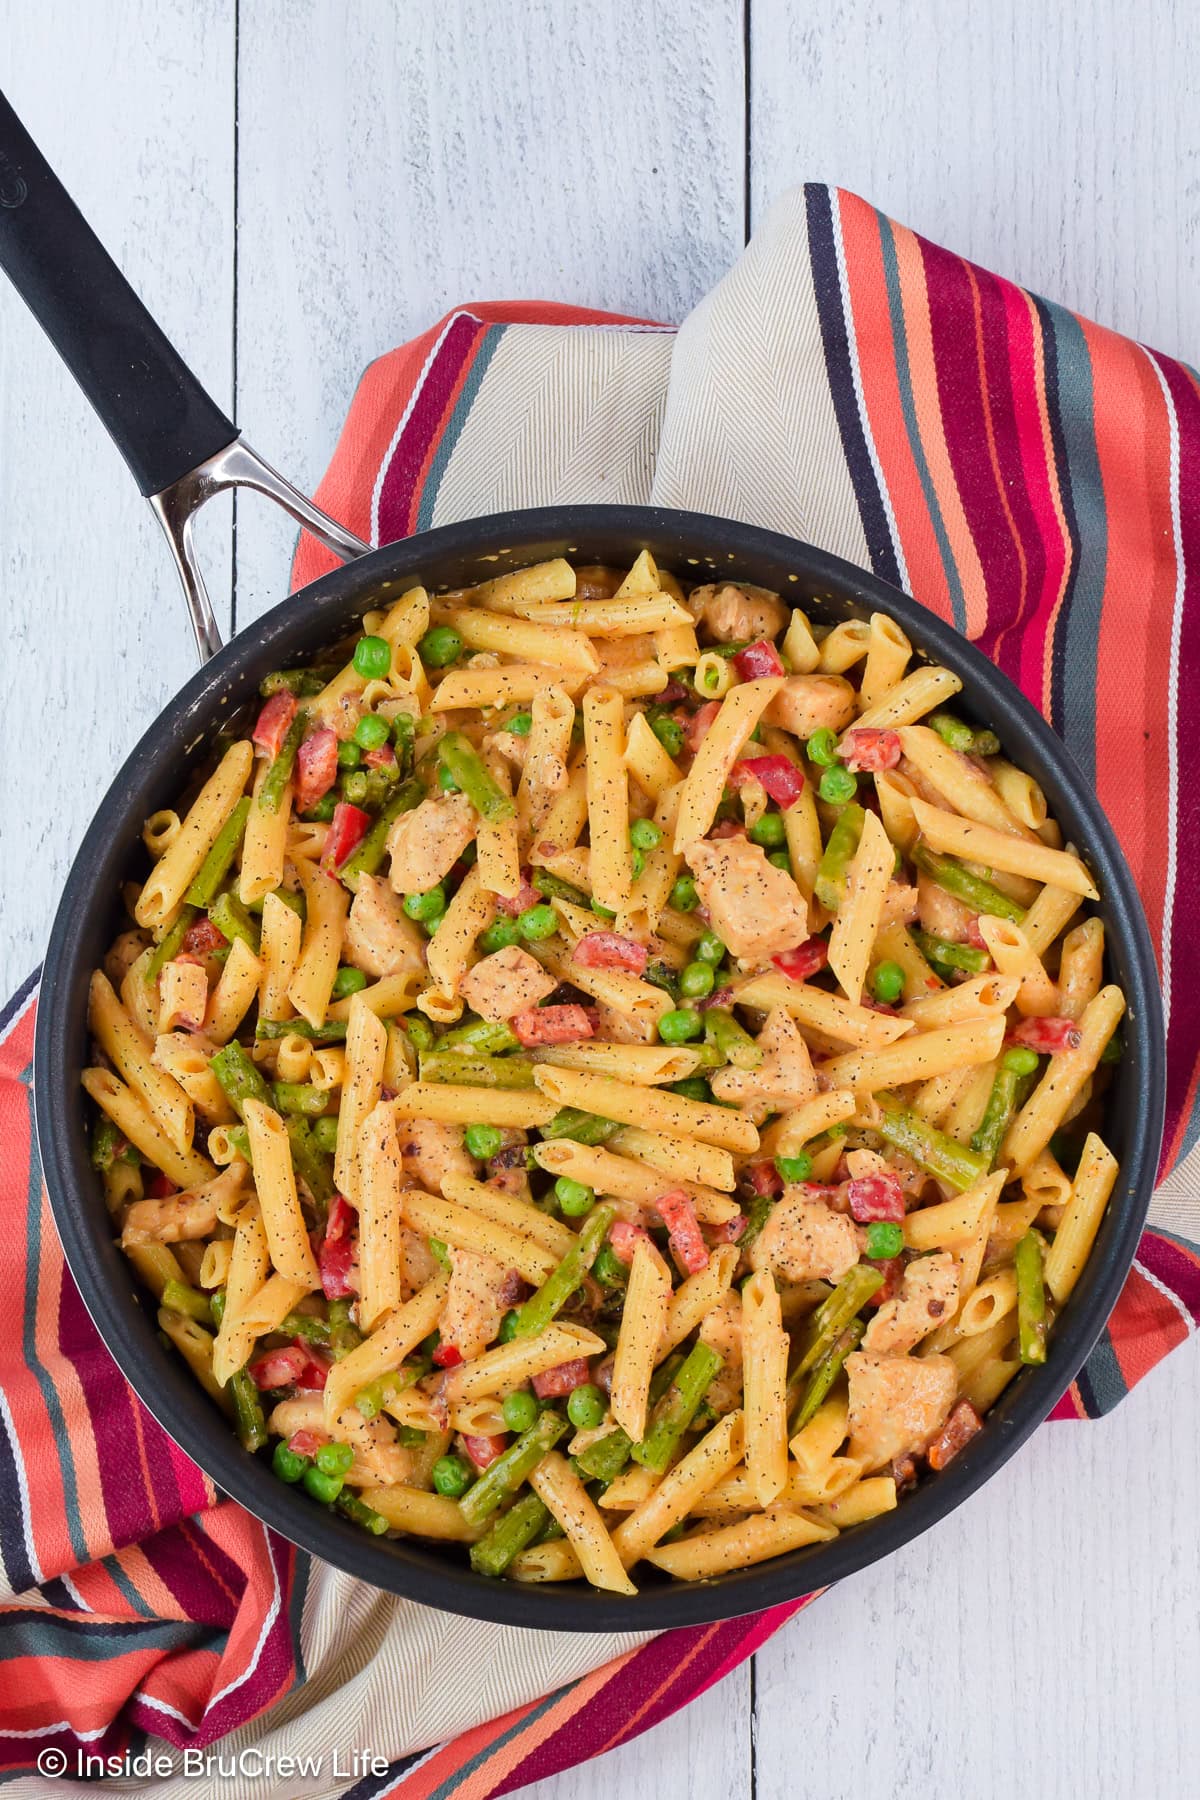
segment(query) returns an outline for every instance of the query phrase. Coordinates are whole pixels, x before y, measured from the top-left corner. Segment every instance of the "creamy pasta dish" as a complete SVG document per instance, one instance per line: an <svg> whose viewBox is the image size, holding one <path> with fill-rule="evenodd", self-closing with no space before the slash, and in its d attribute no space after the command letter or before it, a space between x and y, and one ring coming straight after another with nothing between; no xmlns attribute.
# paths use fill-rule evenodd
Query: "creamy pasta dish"
<svg viewBox="0 0 1200 1800"><path fill-rule="evenodd" d="M1091 877L1029 776L952 707L960 679L920 660L888 615L824 626L774 593L738 582L686 586L643 553L627 573L551 560L455 593L386 595L334 659L267 677L260 705L226 730L204 781L144 824L147 873L124 893L129 919L90 986L92 1150L121 1245L157 1304L157 1323L254 1454L365 1530L457 1544L478 1574L527 1582L576 1580L630 1595L647 1566L699 1580L823 1540L882 1513L962 1450L1021 1365L1036 1364L1087 1258L1118 1171L1100 1133L1124 996L1104 979L1104 934Z"/></svg>

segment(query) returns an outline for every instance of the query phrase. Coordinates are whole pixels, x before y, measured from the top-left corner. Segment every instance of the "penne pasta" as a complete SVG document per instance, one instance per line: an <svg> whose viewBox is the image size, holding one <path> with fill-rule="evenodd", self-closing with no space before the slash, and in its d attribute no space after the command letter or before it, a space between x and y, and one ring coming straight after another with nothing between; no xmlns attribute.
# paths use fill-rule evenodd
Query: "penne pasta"
<svg viewBox="0 0 1200 1800"><path fill-rule="evenodd" d="M745 1453L750 1485L759 1506L766 1508L780 1495L787 1481L787 1370L790 1343L783 1327L779 1296L772 1272L761 1270L752 1275L742 1289L742 1317Z"/></svg>
<svg viewBox="0 0 1200 1800"><path fill-rule="evenodd" d="M991 870L1012 873L1043 884L1051 884L1092 899L1099 898L1093 884L1081 862L1071 854L970 821L915 798L912 809L922 834L933 849L989 866Z"/></svg>
<svg viewBox="0 0 1200 1800"><path fill-rule="evenodd" d="M782 677L744 682L726 696L719 712L703 738L684 781L674 839L675 852L684 854L688 845L703 837L713 822L728 775L762 715L782 685Z"/></svg>
<svg viewBox="0 0 1200 1800"><path fill-rule="evenodd" d="M666 1325L671 1295L671 1279L664 1263L648 1239L642 1238L635 1243L613 1366L610 1402L613 1418L636 1444L644 1436L650 1382L656 1362L657 1348Z"/></svg>

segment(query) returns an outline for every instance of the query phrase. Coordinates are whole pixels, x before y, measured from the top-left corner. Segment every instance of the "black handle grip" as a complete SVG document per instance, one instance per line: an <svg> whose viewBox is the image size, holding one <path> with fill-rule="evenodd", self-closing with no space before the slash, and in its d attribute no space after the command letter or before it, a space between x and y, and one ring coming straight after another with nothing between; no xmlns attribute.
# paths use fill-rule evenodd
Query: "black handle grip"
<svg viewBox="0 0 1200 1800"><path fill-rule="evenodd" d="M235 439L236 429L183 362L93 232L4 97L0 93L0 265L22 295L108 429L144 495L156 494Z"/></svg>

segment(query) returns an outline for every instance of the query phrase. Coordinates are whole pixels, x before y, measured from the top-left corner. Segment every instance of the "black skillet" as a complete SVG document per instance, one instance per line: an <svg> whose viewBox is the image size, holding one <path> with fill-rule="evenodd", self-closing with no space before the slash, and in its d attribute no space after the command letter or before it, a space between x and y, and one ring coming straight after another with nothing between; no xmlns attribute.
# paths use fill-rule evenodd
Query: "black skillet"
<svg viewBox="0 0 1200 1800"><path fill-rule="evenodd" d="M599 1630L660 1629L737 1616L825 1586L904 1545L942 1518L987 1480L1046 1416L1089 1352L1113 1307L1134 1256L1155 1176L1164 1106L1164 1043L1155 960L1137 893L1107 820L1064 746L1014 686L959 635L890 585L812 546L742 524L662 509L585 506L542 509L456 523L372 551L320 512L240 442L235 429L186 368L107 255L8 106L0 97L0 262L93 402L165 530L183 581L204 664L146 733L115 779L77 853L53 927L42 980L35 1059L36 1130L50 1201L72 1272L98 1330L133 1387L170 1435L228 1493L290 1540L368 1582L434 1607L526 1627ZM600 1594L577 1584L528 1588L474 1576L460 1554L413 1541L377 1541L274 1478L264 1457L250 1457L182 1363L164 1349L131 1268L116 1247L90 1158L79 1079L86 1047L86 987L116 928L119 885L137 864L144 816L174 801L205 756L220 720L252 699L267 672L304 661L355 628L363 612L418 580L432 589L461 587L506 569L564 553L583 562L625 566L646 546L667 569L742 578L780 592L828 622L888 611L923 654L960 674L967 713L996 730L1010 753L1038 780L1069 839L1082 846L1101 894L1112 973L1129 998L1125 1054L1110 1092L1106 1133L1121 1163L1120 1179L1088 1265L1053 1335L1046 1365L1022 1371L989 1415L985 1428L938 1477L927 1480L893 1512L820 1545L702 1584L672 1585L650 1574L636 1599ZM223 649L190 547L190 519L210 493L239 483L266 493L349 562L268 612Z"/></svg>

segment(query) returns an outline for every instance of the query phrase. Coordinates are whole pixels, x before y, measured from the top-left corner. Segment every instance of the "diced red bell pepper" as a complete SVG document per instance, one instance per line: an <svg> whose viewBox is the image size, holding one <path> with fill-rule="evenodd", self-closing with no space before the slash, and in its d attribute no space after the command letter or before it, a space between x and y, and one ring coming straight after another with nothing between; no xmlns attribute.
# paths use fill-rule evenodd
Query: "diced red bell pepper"
<svg viewBox="0 0 1200 1800"><path fill-rule="evenodd" d="M770 798L785 810L794 804L804 792L805 780L804 773L783 754L774 754L767 756L745 758L735 763L728 777L728 785L737 788L752 778L758 781Z"/></svg>
<svg viewBox="0 0 1200 1800"><path fill-rule="evenodd" d="M453 1368L461 1364L464 1360L461 1350L452 1343L444 1342L439 1344L432 1354L432 1360L435 1366L445 1369Z"/></svg>
<svg viewBox="0 0 1200 1800"><path fill-rule="evenodd" d="M894 1297L899 1287L906 1261L902 1254L893 1258L874 1262L870 1265L885 1275L883 1284L864 1304L867 1309L875 1309Z"/></svg>
<svg viewBox="0 0 1200 1800"><path fill-rule="evenodd" d="M490 1466L505 1450L508 1440L505 1435L472 1435L464 1434L462 1442L467 1454L477 1469L483 1470Z"/></svg>
<svg viewBox="0 0 1200 1800"><path fill-rule="evenodd" d="M566 1396L590 1380L589 1364L586 1358L576 1358L534 1375L531 1384L535 1395L540 1399Z"/></svg>
<svg viewBox="0 0 1200 1800"><path fill-rule="evenodd" d="M684 737L686 748L694 754L720 710L721 702L716 699L705 703L693 714L684 719Z"/></svg>
<svg viewBox="0 0 1200 1800"><path fill-rule="evenodd" d="M826 939L814 935L795 948L772 956L771 962L792 980L803 981L824 968L828 962L828 945Z"/></svg>
<svg viewBox="0 0 1200 1800"><path fill-rule="evenodd" d="M314 1356L310 1349L298 1343L268 1351L249 1364L249 1374L259 1390L271 1390L291 1385L309 1391L318 1391L324 1387L329 1368Z"/></svg>
<svg viewBox="0 0 1200 1800"><path fill-rule="evenodd" d="M896 767L901 757L901 742L897 733L891 729L858 727L846 730L839 743L836 755L852 771L878 772Z"/></svg>
<svg viewBox="0 0 1200 1800"><path fill-rule="evenodd" d="M783 1180L773 1161L762 1160L750 1163L742 1170L742 1184L756 1196L773 1197L782 1193Z"/></svg>
<svg viewBox="0 0 1200 1800"><path fill-rule="evenodd" d="M385 745L363 752L363 765L369 768L375 768L394 767L397 762L395 751L390 745Z"/></svg>
<svg viewBox="0 0 1200 1800"><path fill-rule="evenodd" d="M207 918L199 918L188 929L183 940L183 950L194 957L203 957L226 946L228 941L218 928Z"/></svg>
<svg viewBox="0 0 1200 1800"><path fill-rule="evenodd" d="M851 1179L846 1187L851 1215L859 1223L882 1221L902 1223L905 1217L904 1194L898 1178L890 1173L879 1173L868 1176Z"/></svg>
<svg viewBox="0 0 1200 1800"><path fill-rule="evenodd" d="M1067 1017L1032 1017L1025 1019L1008 1034L1006 1041L1011 1044L1027 1047L1041 1054L1052 1054L1078 1048L1082 1042L1082 1034L1076 1021Z"/></svg>
<svg viewBox="0 0 1200 1800"><path fill-rule="evenodd" d="M322 1445L331 1441L325 1434L303 1428L294 1432L287 1442L287 1448L295 1454L312 1458Z"/></svg>
<svg viewBox="0 0 1200 1800"><path fill-rule="evenodd" d="M584 968L621 969L640 975L644 971L648 958L647 948L635 940L612 932L597 931L584 934L575 946L572 959Z"/></svg>
<svg viewBox="0 0 1200 1800"><path fill-rule="evenodd" d="M768 639L762 639L750 644L735 654L732 660L740 678L747 681L767 677L785 675L786 671L775 645Z"/></svg>
<svg viewBox="0 0 1200 1800"><path fill-rule="evenodd" d="M304 738L297 751L294 800L297 812L303 812L315 805L336 782L338 771L338 738L330 728L321 727Z"/></svg>
<svg viewBox="0 0 1200 1800"><path fill-rule="evenodd" d="M162 1171L154 1170L146 1183L145 1190L148 1197L155 1199L167 1198L180 1191L175 1183Z"/></svg>
<svg viewBox="0 0 1200 1800"><path fill-rule="evenodd" d="M496 896L497 909L510 917L516 916L541 902L542 896L530 883L527 877L528 871L522 871L521 884L516 897ZM542 846L542 851L546 852L546 846Z"/></svg>
<svg viewBox="0 0 1200 1800"><path fill-rule="evenodd" d="M281 691L268 699L260 712L252 734L252 741L266 752L272 760L277 756L298 709L298 702L295 696L286 691Z"/></svg>
<svg viewBox="0 0 1200 1800"><path fill-rule="evenodd" d="M695 1274L707 1267L709 1258L691 1197L684 1189L677 1189L658 1197L654 1205L668 1230L670 1245L682 1268L689 1274Z"/></svg>
<svg viewBox="0 0 1200 1800"><path fill-rule="evenodd" d="M708 1238L713 1244L736 1243L744 1233L748 1222L744 1215L739 1214L731 1218L708 1227Z"/></svg>
<svg viewBox="0 0 1200 1800"><path fill-rule="evenodd" d="M617 1258L627 1265L631 1263L638 1240L642 1239L652 1243L648 1233L641 1227L624 1220L616 1220L610 1229L609 1238L610 1245Z"/></svg>
<svg viewBox="0 0 1200 1800"><path fill-rule="evenodd" d="M591 1038L594 1034L592 1019L587 1008L577 1003L528 1008L509 1019L510 1026L523 1046L572 1043Z"/></svg>
<svg viewBox="0 0 1200 1800"><path fill-rule="evenodd" d="M325 1234L319 1249L318 1259L323 1291L328 1300L352 1297L356 1291L349 1281L355 1249L353 1234L357 1221L357 1212L341 1194L335 1194L329 1208Z"/></svg>
<svg viewBox="0 0 1200 1800"><path fill-rule="evenodd" d="M362 809L347 802L338 802L329 829L320 866L328 873L341 867L366 834L372 823L371 815Z"/></svg>

